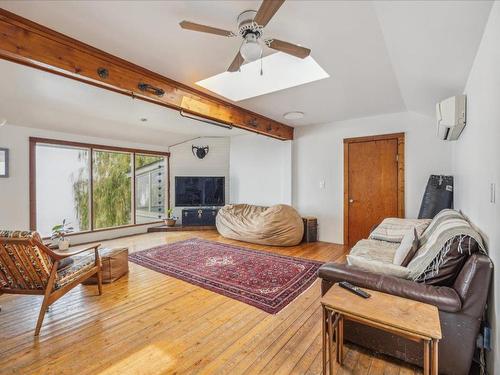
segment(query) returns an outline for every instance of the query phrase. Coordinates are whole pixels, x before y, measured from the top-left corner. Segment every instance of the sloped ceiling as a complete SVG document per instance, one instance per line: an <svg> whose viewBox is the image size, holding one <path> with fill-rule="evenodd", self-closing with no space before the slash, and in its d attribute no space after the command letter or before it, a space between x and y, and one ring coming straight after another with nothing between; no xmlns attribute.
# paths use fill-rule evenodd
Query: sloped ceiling
<svg viewBox="0 0 500 375"><path fill-rule="evenodd" d="M274 37L307 46L312 49L312 56L331 75L328 79L242 101L236 104L293 126L308 125L408 110L433 115L435 101L462 91L475 56L492 3L488 1L295 1L288 0L281 8L265 30L267 37ZM260 1L104 1L94 2L72 1L0 1L0 6L11 11L87 43L193 87L195 82L224 71L230 63L241 41L182 30L177 24L183 19L234 30L237 16L243 10L259 8ZM305 118L297 121L287 121L282 118L283 113L296 110L306 112Z"/></svg>
<svg viewBox="0 0 500 375"><path fill-rule="evenodd" d="M480 1L383 1L375 3L375 7L395 75L398 81L404 103L408 110L433 115L436 101L462 93L481 39L491 7L492 2Z"/></svg>

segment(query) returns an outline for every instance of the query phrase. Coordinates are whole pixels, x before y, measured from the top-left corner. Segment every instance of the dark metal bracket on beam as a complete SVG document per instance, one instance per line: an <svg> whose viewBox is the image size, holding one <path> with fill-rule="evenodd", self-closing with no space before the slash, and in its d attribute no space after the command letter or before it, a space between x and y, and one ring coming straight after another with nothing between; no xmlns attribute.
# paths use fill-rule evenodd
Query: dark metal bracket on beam
<svg viewBox="0 0 500 375"><path fill-rule="evenodd" d="M100 78L105 79L107 79L109 77L109 73L108 69L101 67L97 69L97 72Z"/></svg>
<svg viewBox="0 0 500 375"><path fill-rule="evenodd" d="M165 93L166 92L162 89L161 88L157 88L151 85L146 83L140 82L138 85L139 90L140 90L144 92L149 92L159 97L162 97Z"/></svg>

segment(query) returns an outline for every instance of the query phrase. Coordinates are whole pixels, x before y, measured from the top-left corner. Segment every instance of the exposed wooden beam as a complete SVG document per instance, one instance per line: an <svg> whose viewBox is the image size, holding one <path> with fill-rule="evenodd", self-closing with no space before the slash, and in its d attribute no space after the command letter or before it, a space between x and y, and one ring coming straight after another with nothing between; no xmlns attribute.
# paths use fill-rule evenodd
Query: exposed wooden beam
<svg viewBox="0 0 500 375"><path fill-rule="evenodd" d="M181 110L211 120L233 125L235 127L283 140L293 140L293 128L194 89L127 61L100 50L0 8L0 58L33 67L70 78L177 110ZM138 87L141 82L165 92L161 97L150 91L143 91ZM97 70L105 68L107 74L100 75Z"/></svg>

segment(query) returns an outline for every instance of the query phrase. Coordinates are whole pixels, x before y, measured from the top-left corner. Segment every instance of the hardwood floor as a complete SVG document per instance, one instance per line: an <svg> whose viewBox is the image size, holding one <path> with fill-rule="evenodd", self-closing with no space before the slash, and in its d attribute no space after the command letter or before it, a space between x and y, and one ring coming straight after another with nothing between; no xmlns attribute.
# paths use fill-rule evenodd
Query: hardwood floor
<svg viewBox="0 0 500 375"><path fill-rule="evenodd" d="M36 296L0 295L0 373L5 374L276 374L321 374L321 356L320 285L318 280L305 292L276 315L270 315L254 307L134 264L130 262L130 274L113 283L105 285L103 296L97 296L97 286L79 286L55 303L47 314L38 340L33 335L41 298ZM241 243L222 238L214 231L153 233L102 242L104 246L128 246L131 252L170 242L196 237L237 244L256 249L324 261L344 261L346 250L344 246L318 242L289 248L275 248ZM388 358L374 355L360 348L347 345L344 367L335 367L336 374L421 374L420 370Z"/></svg>

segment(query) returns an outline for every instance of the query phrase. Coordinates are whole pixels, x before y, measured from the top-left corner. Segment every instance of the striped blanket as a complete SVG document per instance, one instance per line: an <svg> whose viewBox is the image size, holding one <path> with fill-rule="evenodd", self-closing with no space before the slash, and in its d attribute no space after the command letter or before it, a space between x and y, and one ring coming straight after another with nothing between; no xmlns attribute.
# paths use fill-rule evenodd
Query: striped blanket
<svg viewBox="0 0 500 375"><path fill-rule="evenodd" d="M464 239L468 237L473 238L478 244L480 251L486 253L481 236L459 212L451 209L445 209L436 215L425 231L422 234L419 239L419 248L414 257L408 265L410 272L410 278L414 280L422 280L422 275L429 274L429 267L432 266L431 274L436 274L450 249L451 240L456 236L460 236ZM458 251L462 252L460 246Z"/></svg>

